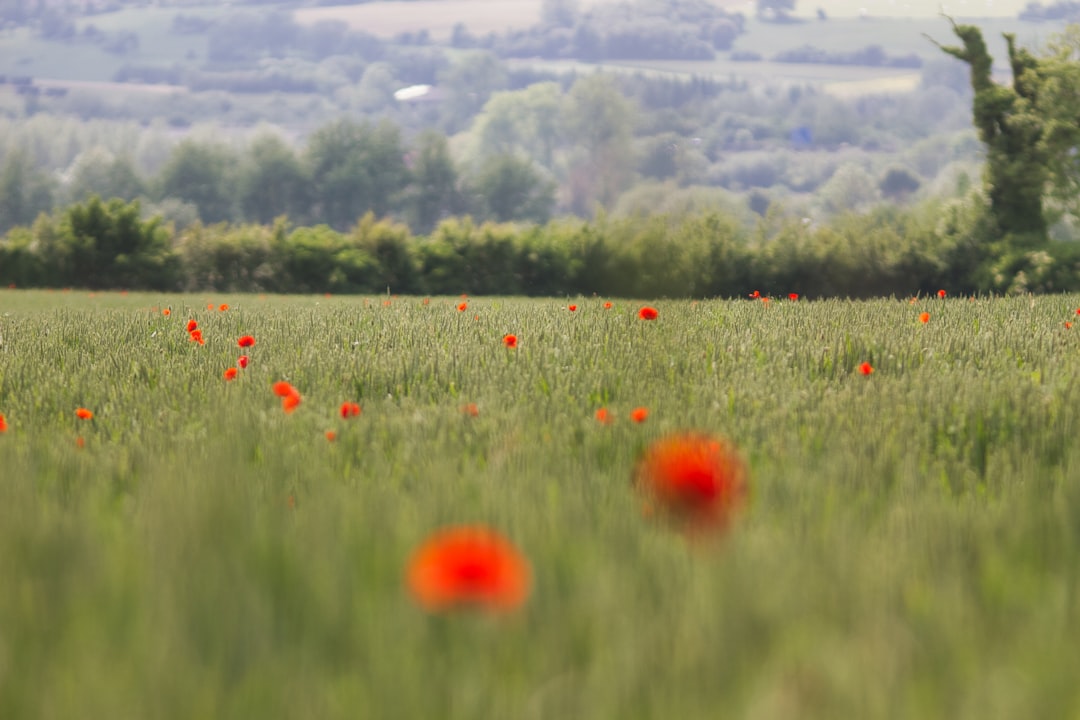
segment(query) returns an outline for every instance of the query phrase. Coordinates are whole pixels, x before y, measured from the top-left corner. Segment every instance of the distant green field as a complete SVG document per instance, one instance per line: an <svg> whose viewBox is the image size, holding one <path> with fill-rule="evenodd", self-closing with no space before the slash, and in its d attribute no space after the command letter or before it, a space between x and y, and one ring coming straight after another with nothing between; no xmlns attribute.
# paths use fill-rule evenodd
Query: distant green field
<svg viewBox="0 0 1080 720"><path fill-rule="evenodd" d="M1030 0L821 0L817 2L802 0L796 4L798 15L813 16L818 8L824 8L830 17L896 17L901 18L938 16L943 12L957 18L1017 17Z"/></svg>
<svg viewBox="0 0 1080 720"><path fill-rule="evenodd" d="M655 301L657 321L638 320L639 303L619 301L609 311L595 298L533 300L461 299L123 295L2 290L0 294L0 468L0 718L600 718L911 719L1062 718L1080 715L1076 623L1080 615L1080 328L1067 329L1080 296L851 302ZM694 543L644 514L629 480L648 443L687 428L730 438L750 467L751 499L723 539ZM509 537L531 563L533 587L525 606L507 617L425 614L405 591L405 563L430 532L459 523L484 523ZM233 383L223 379L244 333L256 337L249 366ZM288 416L270 386L280 379L294 384L304 401ZM197 319L207 344L191 343L183 324ZM343 400L361 404L360 417L341 419ZM642 425L627 418L638 405L651 411ZM615 421L605 426L594 418L603 406ZM506 332L519 336L517 349L502 347Z"/></svg>

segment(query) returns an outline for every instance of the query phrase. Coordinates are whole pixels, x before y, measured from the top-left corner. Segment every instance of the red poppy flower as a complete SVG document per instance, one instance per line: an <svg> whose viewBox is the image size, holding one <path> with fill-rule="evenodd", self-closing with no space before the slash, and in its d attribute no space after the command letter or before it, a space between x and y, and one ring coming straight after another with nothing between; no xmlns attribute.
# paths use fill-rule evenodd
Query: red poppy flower
<svg viewBox="0 0 1080 720"><path fill-rule="evenodd" d="M461 409L464 414L472 417L476 417L479 415L479 411L478 406L474 403L468 403L463 405Z"/></svg>
<svg viewBox="0 0 1080 720"><path fill-rule="evenodd" d="M793 301L797 301L799 299L799 295L796 293L789 293L788 298L789 296L789 300Z"/></svg>
<svg viewBox="0 0 1080 720"><path fill-rule="evenodd" d="M922 312L919 317L920 322L924 324L928 323L931 315L927 312Z"/></svg>
<svg viewBox="0 0 1080 720"><path fill-rule="evenodd" d="M287 396L282 399L282 408L285 413L288 414L292 413L302 402L302 397L294 391L294 393Z"/></svg>
<svg viewBox="0 0 1080 720"><path fill-rule="evenodd" d="M229 305L227 304L221 304L218 308L220 312L225 312L229 310Z"/></svg>
<svg viewBox="0 0 1080 720"><path fill-rule="evenodd" d="M568 310L571 312L575 312L577 309L577 305L575 304L570 304L572 305L568 305Z"/></svg>
<svg viewBox="0 0 1080 720"><path fill-rule="evenodd" d="M325 433L326 440L330 442L334 442L337 438L337 433L333 430L327 430Z"/></svg>
<svg viewBox="0 0 1080 720"><path fill-rule="evenodd" d="M238 372L237 368L231 367L226 369L223 376L226 381L234 380L237 376Z"/></svg>
<svg viewBox="0 0 1080 720"><path fill-rule="evenodd" d="M1066 329L1071 329L1072 325L1072 322L1066 321L1065 324Z"/></svg>
<svg viewBox="0 0 1080 720"><path fill-rule="evenodd" d="M76 416L80 419L86 420L90 420L94 417L94 413L88 409L82 407L78 407L75 411Z"/></svg>
<svg viewBox="0 0 1080 720"><path fill-rule="evenodd" d="M638 315L641 320L656 320L658 316L658 312L654 307L644 306L639 310Z"/></svg>
<svg viewBox="0 0 1080 720"><path fill-rule="evenodd" d="M0 433L6 432L8 429L8 425L5 417L3 413L0 413Z"/></svg>
<svg viewBox="0 0 1080 720"><path fill-rule="evenodd" d="M171 311L168 307L162 310L162 312L163 316L168 317L171 315Z"/></svg>
<svg viewBox="0 0 1080 720"><path fill-rule="evenodd" d="M531 583L531 574L527 560L509 541L490 529L480 526L464 526L444 529L433 535L418 548L409 561L407 571L407 585L414 599L426 610L434 612L461 607L472 607L493 612L511 611L521 606L527 598Z"/></svg>
<svg viewBox="0 0 1080 720"><path fill-rule="evenodd" d="M648 416L648 410L644 407L638 407L631 411L630 417L633 422L638 423L644 422Z"/></svg>
<svg viewBox="0 0 1080 720"><path fill-rule="evenodd" d="M603 304L603 308L606 310L610 309L613 307L613 303L609 301Z"/></svg>
<svg viewBox="0 0 1080 720"><path fill-rule="evenodd" d="M761 296L760 291L756 290L749 294L750 299L759 299Z"/></svg>
<svg viewBox="0 0 1080 720"><path fill-rule="evenodd" d="M717 530L727 529L733 515L744 503L747 492L747 467L732 444L725 439L694 433L686 433L663 438L651 445L635 468L634 485L646 496L646 500L691 531Z"/></svg>
<svg viewBox="0 0 1080 720"><path fill-rule="evenodd" d="M361 415L361 408L358 403L352 402L344 402L339 409L340 414L343 419L347 419L351 417L355 417Z"/></svg>
<svg viewBox="0 0 1080 720"><path fill-rule="evenodd" d="M600 408L595 412L595 416L596 420L602 424L607 425L612 422L612 418L609 412L606 408Z"/></svg>
<svg viewBox="0 0 1080 720"><path fill-rule="evenodd" d="M457 310L460 312L464 312L467 308L468 306L466 302L462 302L457 306Z"/></svg>
<svg viewBox="0 0 1080 720"><path fill-rule="evenodd" d="M506 347L512 349L517 347L518 339L516 335L512 334L508 334L503 337L503 342Z"/></svg>
<svg viewBox="0 0 1080 720"><path fill-rule="evenodd" d="M426 305L425 306L429 305L430 301L430 299L426 297L422 299L422 305Z"/></svg>
<svg viewBox="0 0 1080 720"><path fill-rule="evenodd" d="M298 393L293 386L287 382L283 381L279 381L273 384L272 389L275 395L283 398Z"/></svg>
<svg viewBox="0 0 1080 720"><path fill-rule="evenodd" d="M869 362L863 362L859 367L859 371L862 375L867 376L871 375L874 371L874 369Z"/></svg>
<svg viewBox="0 0 1080 720"><path fill-rule="evenodd" d="M205 342L202 335L202 331L199 329L195 329L189 333L191 341L196 342L201 345L205 345Z"/></svg>
<svg viewBox="0 0 1080 720"><path fill-rule="evenodd" d="M245 348L254 346L257 343L253 336L246 335L239 338L237 342L239 347Z"/></svg>
<svg viewBox="0 0 1080 720"><path fill-rule="evenodd" d="M247 355L243 355L238 358L237 363L240 369L246 369L249 363L249 358Z"/></svg>
<svg viewBox="0 0 1080 720"><path fill-rule="evenodd" d="M770 297L766 296L760 298L761 303L767 306L771 299Z"/></svg>
<svg viewBox="0 0 1080 720"><path fill-rule="evenodd" d="M198 326L198 322L193 319L188 321L186 328L189 333L190 333L196 330Z"/></svg>
<svg viewBox="0 0 1080 720"><path fill-rule="evenodd" d="M1080 315L1080 309L1079 307L1076 311L1076 314L1079 315Z"/></svg>
<svg viewBox="0 0 1080 720"><path fill-rule="evenodd" d="M944 289L940 289L937 293L939 298L943 298L942 299L946 297L946 292Z"/></svg>
<svg viewBox="0 0 1080 720"><path fill-rule="evenodd" d="M212 311L214 310L214 306L212 303L208 303L206 307L207 307L207 310Z"/></svg>

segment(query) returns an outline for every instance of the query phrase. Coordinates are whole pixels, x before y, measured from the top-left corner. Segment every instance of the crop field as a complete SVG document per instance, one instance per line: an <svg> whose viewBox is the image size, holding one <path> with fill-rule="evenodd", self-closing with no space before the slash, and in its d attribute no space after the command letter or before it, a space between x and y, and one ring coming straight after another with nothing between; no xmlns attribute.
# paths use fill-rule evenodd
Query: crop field
<svg viewBox="0 0 1080 720"><path fill-rule="evenodd" d="M0 639L0 717L7 718L961 718L1076 718L1080 710L1080 347L1076 296L845 301L656 301L476 298L199 296L0 290ZM449 606L432 605L416 582L417 549L443 528L487 527L520 554L513 596L491 608L468 594ZM690 431L714 440L729 475L744 462L746 495L700 494L699 502L725 501L723 522L689 524L691 507L641 490L658 442ZM721 475L675 458L703 489ZM638 317L646 304L658 310L654 321Z"/></svg>

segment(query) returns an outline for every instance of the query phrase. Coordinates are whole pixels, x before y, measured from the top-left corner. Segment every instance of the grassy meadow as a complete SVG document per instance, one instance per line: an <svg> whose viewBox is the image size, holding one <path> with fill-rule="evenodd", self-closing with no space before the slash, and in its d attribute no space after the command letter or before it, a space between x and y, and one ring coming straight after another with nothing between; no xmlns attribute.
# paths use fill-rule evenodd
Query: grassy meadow
<svg viewBox="0 0 1080 720"><path fill-rule="evenodd" d="M568 300L470 298L463 313L459 298L219 297L2 290L0 294L0 407L9 429L0 435L0 718L55 718L1039 718L1079 716L1080 641L1080 327L1070 328L1080 297L842 301L657 301L658 320L638 320L639 302ZM648 443L685 428L725 435L739 447L750 468L752 500L722 540L692 543L644 514L629 478ZM528 603L510 616L425 614L408 596L402 574L413 549L438 527L483 522L509 537L530 560L534 584ZM241 352L237 337L256 337L250 364L232 383L221 376ZM270 386L280 379L294 384L304 402L287 416ZM345 421L336 412L343 401L358 401L363 414ZM187 320L198 320L206 345L188 340ZM651 411L644 424L627 419L638 405ZM616 419L607 426L594 419L602 406ZM507 332L519 336L517 349L502 347Z"/></svg>

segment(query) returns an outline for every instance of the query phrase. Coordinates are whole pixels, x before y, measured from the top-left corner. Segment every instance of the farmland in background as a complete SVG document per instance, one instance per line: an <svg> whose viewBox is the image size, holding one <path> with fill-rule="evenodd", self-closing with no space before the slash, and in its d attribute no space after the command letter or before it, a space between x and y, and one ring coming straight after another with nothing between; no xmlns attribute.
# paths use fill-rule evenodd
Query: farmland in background
<svg viewBox="0 0 1080 720"><path fill-rule="evenodd" d="M1061 717L1080 711L1076 685L1080 503L1080 392L1074 296L968 300L655 302L657 321L638 320L639 303L563 300L182 296L0 291L0 406L9 426L0 439L0 713L5 717L339 717L908 718ZM649 442L685 428L725 435L737 444L750 467L752 499L725 538L696 544L644 514L629 478ZM524 608L508 618L424 615L404 590L404 566L412 550L436 527L484 522L511 537L532 563L534 589ZM270 388L277 379L295 384L304 402L287 416ZM226 383L243 333L257 338L248 368ZM191 318L201 324L207 344L191 343L183 326ZM362 415L344 421L337 412L343 400L361 403ZM642 425L627 419L637 405L651 412ZM604 426L593 415L603 406L615 420ZM511 331L520 339L513 351L500 342ZM77 419L76 407L93 409L93 420Z"/></svg>

